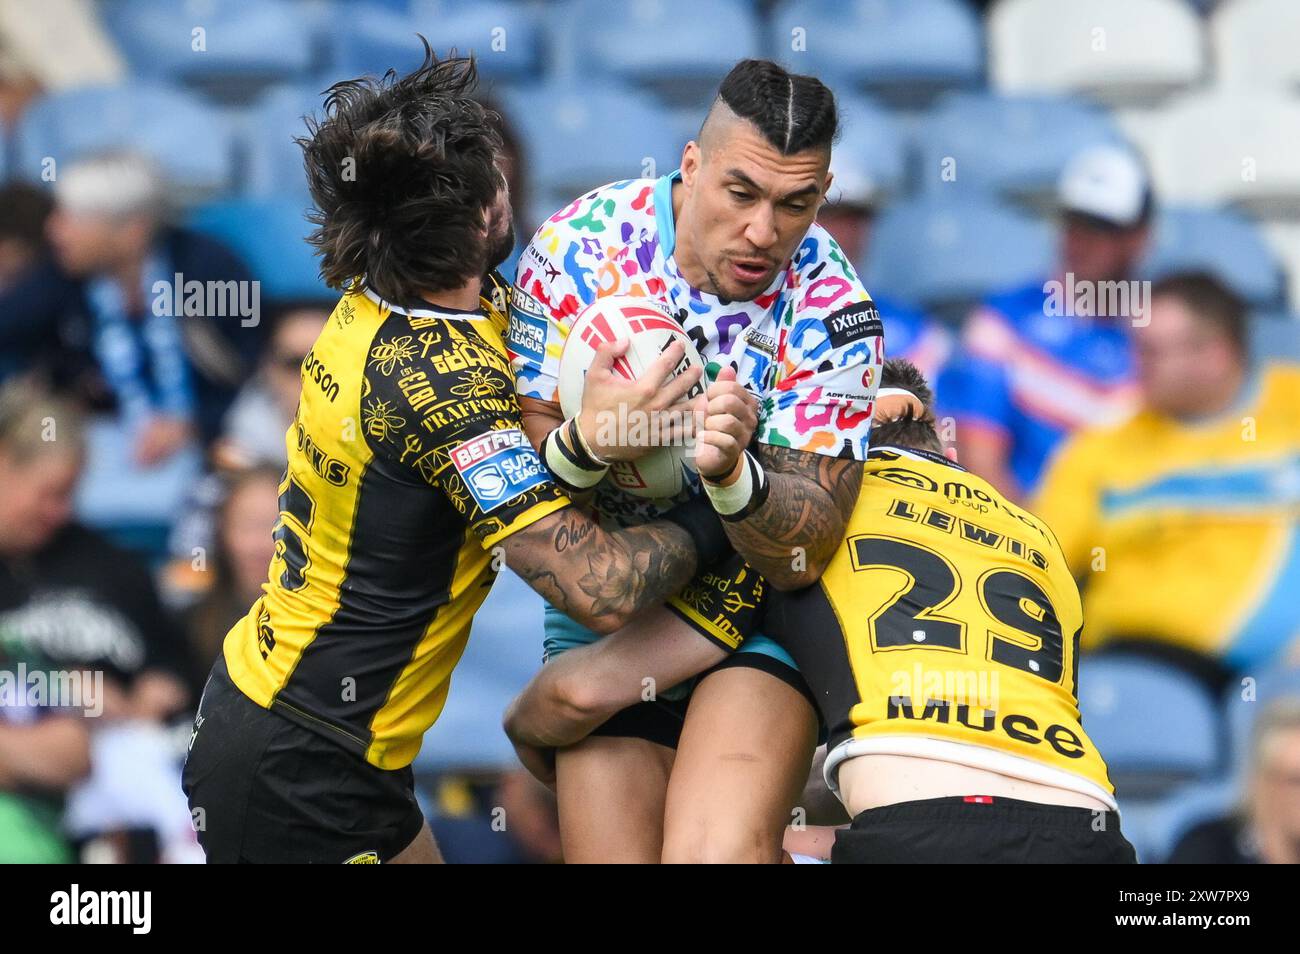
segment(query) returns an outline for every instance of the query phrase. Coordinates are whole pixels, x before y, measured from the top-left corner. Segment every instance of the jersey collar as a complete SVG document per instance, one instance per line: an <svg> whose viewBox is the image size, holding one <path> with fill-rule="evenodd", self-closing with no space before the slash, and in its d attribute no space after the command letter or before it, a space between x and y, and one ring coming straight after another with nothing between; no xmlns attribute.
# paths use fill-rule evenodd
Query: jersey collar
<svg viewBox="0 0 1300 954"><path fill-rule="evenodd" d="M673 183L682 179L681 169L677 169L667 175L660 177L655 186L653 196L658 237L665 260L670 259L675 249L675 224L673 215L672 194Z"/></svg>
<svg viewBox="0 0 1300 954"><path fill-rule="evenodd" d="M966 468L944 456L924 449L899 447L894 445L880 445L871 447L868 452L868 460L879 454L888 453L919 460L925 460L935 463L945 465L964 472Z"/></svg>
<svg viewBox="0 0 1300 954"><path fill-rule="evenodd" d="M386 301L367 287L363 291L364 296L383 309L411 317L438 317L466 320L485 317L480 309L467 310L442 307L404 308Z"/></svg>

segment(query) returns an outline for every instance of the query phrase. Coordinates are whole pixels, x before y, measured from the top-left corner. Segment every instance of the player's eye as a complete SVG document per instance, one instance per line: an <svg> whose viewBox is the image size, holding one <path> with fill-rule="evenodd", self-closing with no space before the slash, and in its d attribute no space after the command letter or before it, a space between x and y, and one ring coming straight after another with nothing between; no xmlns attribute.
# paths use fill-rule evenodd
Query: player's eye
<svg viewBox="0 0 1300 954"><path fill-rule="evenodd" d="M739 202L747 201L751 198L749 194L740 190L730 189L729 192L733 199Z"/></svg>

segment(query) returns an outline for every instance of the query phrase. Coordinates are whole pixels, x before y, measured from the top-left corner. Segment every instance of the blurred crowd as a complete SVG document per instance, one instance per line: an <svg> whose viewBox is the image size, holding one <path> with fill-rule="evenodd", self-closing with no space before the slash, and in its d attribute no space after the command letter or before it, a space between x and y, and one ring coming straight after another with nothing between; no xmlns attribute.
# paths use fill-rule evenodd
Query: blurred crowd
<svg viewBox="0 0 1300 954"><path fill-rule="evenodd" d="M280 478L305 359L334 304L302 240L309 201L294 139L332 81L418 61L417 30L437 48L475 49L502 117L519 238L580 192L613 179L667 173L702 117L710 86L742 55L768 55L825 78L840 92L845 126L821 220L863 274L883 317L888 354L911 358L936 386L941 432L966 465L1047 519L1084 587L1082 718L1113 770L1126 831L1144 860L1300 862L1300 471L1300 336L1289 289L1300 287L1300 173L1278 173L1300 146L1300 105L1290 53L1300 34L1300 5L1259 0L1130 0L1091 4L1091 19L1075 22L1063 0L879 0L875 3L637 0L629 3L292 0L158 3L147 0L13 0L0 6L0 671L97 672L81 693L95 720L65 705L27 706L0 690L0 861L201 861L177 780L202 683L228 629L258 595L274 552ZM446 709L414 767L437 840L449 861L558 861L554 799L517 767L498 723L506 702L540 663L541 605L524 584L504 573L478 619ZM1233 125L1226 147L1176 154L1181 121L1248 102L1267 131ZM1259 51L1247 67L1235 52L1245 33ZM1234 167L1195 176L1210 153Z"/></svg>

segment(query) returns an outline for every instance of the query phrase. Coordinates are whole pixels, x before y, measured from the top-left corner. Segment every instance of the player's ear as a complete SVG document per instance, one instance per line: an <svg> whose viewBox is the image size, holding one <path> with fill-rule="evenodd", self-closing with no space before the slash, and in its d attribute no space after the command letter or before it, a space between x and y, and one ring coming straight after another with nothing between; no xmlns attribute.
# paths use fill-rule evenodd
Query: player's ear
<svg viewBox="0 0 1300 954"><path fill-rule="evenodd" d="M684 146L680 166L683 184L688 188L693 188L695 178L699 170L701 159L701 151L697 140L691 140Z"/></svg>

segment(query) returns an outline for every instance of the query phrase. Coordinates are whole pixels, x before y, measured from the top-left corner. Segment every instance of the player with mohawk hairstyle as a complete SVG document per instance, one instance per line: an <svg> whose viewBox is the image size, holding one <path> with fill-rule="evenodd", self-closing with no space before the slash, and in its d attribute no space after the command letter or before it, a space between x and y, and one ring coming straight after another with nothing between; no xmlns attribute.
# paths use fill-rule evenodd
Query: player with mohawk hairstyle
<svg viewBox="0 0 1300 954"><path fill-rule="evenodd" d="M510 207L493 118L473 97L476 75L472 58L435 58L426 42L424 64L409 75L349 80L330 89L323 117L302 141L318 228L313 235L324 279L343 295L303 365L300 406L285 439L289 462L281 490L275 554L262 595L228 634L200 702L183 781L209 862L417 862L438 860L437 849L416 803L410 764L446 700L451 675L500 560L583 625L609 632L676 590L718 549L723 532L703 501L685 505L652 524L606 532L574 506L550 476L524 434L503 338L508 288L493 271L512 247ZM685 374L655 390L653 401L671 406L699 378ZM587 396L624 400L636 388L607 375ZM753 424L721 414L710 419L717 431L746 442ZM648 380L662 383L681 355L680 345L647 370Z"/></svg>

